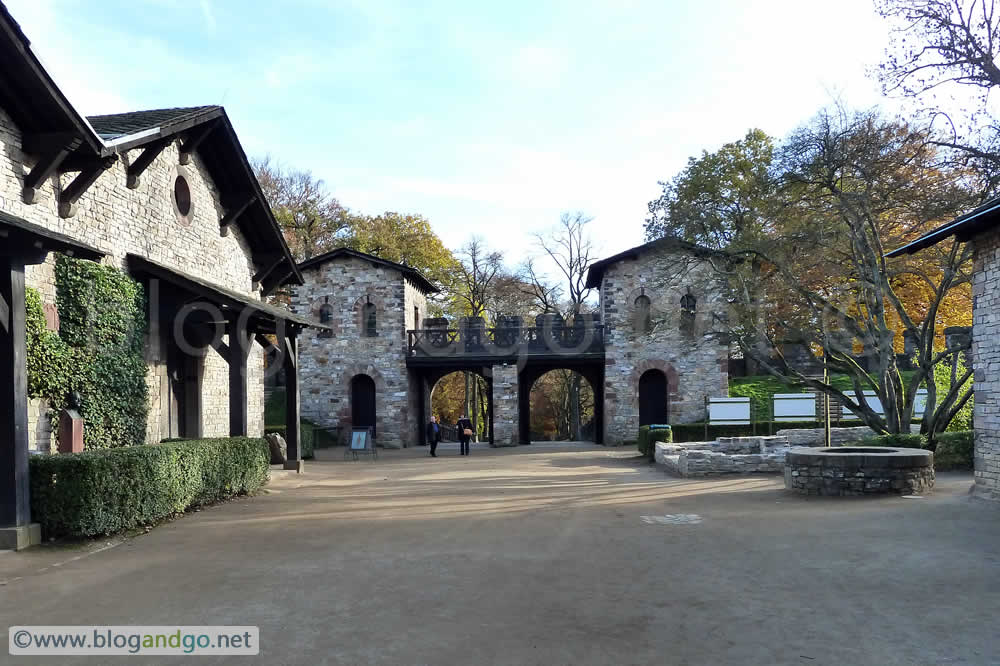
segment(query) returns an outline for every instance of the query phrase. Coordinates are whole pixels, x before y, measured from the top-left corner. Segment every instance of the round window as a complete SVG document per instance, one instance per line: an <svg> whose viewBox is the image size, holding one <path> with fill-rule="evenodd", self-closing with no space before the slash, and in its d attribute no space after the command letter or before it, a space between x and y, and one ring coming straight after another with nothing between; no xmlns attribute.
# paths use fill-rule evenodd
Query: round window
<svg viewBox="0 0 1000 666"><path fill-rule="evenodd" d="M175 178L174 189L174 198L177 211L180 216L187 217L191 211L191 196L190 189L186 180L183 176L179 175Z"/></svg>

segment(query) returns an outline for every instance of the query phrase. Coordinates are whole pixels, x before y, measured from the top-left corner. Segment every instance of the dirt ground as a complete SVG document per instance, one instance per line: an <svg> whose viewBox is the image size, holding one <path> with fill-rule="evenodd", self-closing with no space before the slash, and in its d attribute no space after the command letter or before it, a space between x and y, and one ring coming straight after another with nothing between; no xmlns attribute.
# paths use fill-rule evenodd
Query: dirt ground
<svg viewBox="0 0 1000 666"><path fill-rule="evenodd" d="M301 475L276 479L264 495L209 507L134 538L97 541L72 548L42 548L0 555L0 632L12 625L258 625L262 644L260 657L199 657L196 663L337 664L929 664L1000 664L1000 506L968 497L971 475L940 475L935 492L921 499L823 499L787 495L778 476L742 477L702 481L670 478L626 450L584 445L539 445L493 450L475 444L471 457L459 457L456 446L444 446L433 459L424 448L384 452L377 462L344 462L341 450L322 450ZM107 663L109 658L32 657L15 663ZM127 663L173 663L176 659L131 657ZM0 664L16 662L0 647Z"/></svg>

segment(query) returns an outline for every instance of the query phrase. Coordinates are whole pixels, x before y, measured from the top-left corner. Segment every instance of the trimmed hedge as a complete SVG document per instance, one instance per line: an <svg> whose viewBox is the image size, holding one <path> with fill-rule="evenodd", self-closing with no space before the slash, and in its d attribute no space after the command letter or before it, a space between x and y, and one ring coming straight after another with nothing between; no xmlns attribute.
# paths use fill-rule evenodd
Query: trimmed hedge
<svg viewBox="0 0 1000 666"><path fill-rule="evenodd" d="M886 447L913 448L928 449L926 436L921 434L903 433L898 434L890 434L867 437L861 440L859 446L874 447Z"/></svg>
<svg viewBox="0 0 1000 666"><path fill-rule="evenodd" d="M972 470L974 465L974 433L970 430L960 431L938 433L935 437L936 445L934 456L935 470Z"/></svg>
<svg viewBox="0 0 1000 666"><path fill-rule="evenodd" d="M270 455L266 441L255 438L227 438L184 441L87 451L81 453L30 457L30 476L32 519L40 523L46 537L86 537L109 534L157 521L195 506L232 496L254 492L268 480Z"/></svg>
<svg viewBox="0 0 1000 666"><path fill-rule="evenodd" d="M690 423L688 424L672 424L673 436L673 441L680 442L705 441L705 423ZM756 435L766 435L782 429L822 428L824 423L811 421L799 422L765 422L756 422ZM708 442L720 437L749 436L754 433L754 425L710 425L708 429ZM845 423L840 426L834 425L834 427L841 427L849 425ZM860 425L860 423L854 423L853 425Z"/></svg>
<svg viewBox="0 0 1000 666"><path fill-rule="evenodd" d="M651 429L650 426L641 426L638 433L636 443L638 451L651 459L655 453L655 443L660 442L673 442L671 426L666 428Z"/></svg>

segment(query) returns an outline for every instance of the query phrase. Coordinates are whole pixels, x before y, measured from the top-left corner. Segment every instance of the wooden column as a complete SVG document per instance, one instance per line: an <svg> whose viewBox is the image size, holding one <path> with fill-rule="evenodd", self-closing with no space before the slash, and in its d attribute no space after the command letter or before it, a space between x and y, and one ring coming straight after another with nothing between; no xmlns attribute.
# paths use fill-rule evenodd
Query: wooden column
<svg viewBox="0 0 1000 666"><path fill-rule="evenodd" d="M248 359L252 344L252 339L248 336L245 325L237 323L231 326L229 332L228 356L227 360L229 364L229 395L230 437L244 437L248 435Z"/></svg>
<svg viewBox="0 0 1000 666"><path fill-rule="evenodd" d="M27 526L30 522L28 466L27 390L26 363L24 259L0 256L0 528Z"/></svg>
<svg viewBox="0 0 1000 666"><path fill-rule="evenodd" d="M284 336L283 363L285 372L286 394L286 426L287 460L285 464L286 469L301 469L299 381L296 332L286 332Z"/></svg>

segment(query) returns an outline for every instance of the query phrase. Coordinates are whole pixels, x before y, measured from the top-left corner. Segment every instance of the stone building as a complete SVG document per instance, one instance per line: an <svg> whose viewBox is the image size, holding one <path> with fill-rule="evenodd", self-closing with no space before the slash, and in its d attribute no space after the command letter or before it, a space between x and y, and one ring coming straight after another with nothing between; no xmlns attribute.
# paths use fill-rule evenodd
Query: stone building
<svg viewBox="0 0 1000 666"><path fill-rule="evenodd" d="M416 379L407 369L407 331L420 328L427 313L427 296L439 290L413 268L350 249L341 248L307 260L299 265L305 284L292 290L291 308L297 313L314 318L331 328L308 332L301 337L300 364L303 416L322 426L343 428L344 434L350 426L373 426L378 445L389 448L401 448L413 442L420 423Z"/></svg>
<svg viewBox="0 0 1000 666"><path fill-rule="evenodd" d="M710 334L713 314L723 313L726 305L711 268L705 260L709 251L674 239L661 239L631 249L595 263L590 267L586 287L599 289L601 321L604 327L605 351L604 398L605 442L633 439L640 424L664 422L680 423L702 421L705 417L705 397L728 397L728 346Z"/></svg>
<svg viewBox="0 0 1000 666"><path fill-rule="evenodd" d="M374 426L379 445L393 448L421 443L435 382L453 371L478 373L486 381L491 420L486 429L493 445L504 446L529 442L529 397L534 381L552 369L570 369L580 373L593 389L595 400L595 440L613 445L634 438L640 424L699 421L705 416L705 397L728 396L727 347L710 335L712 315L724 306L703 248L672 241L655 241L599 261L590 268L587 285L600 291L600 312L565 323L556 315L541 315L533 326L511 316L487 329L481 319L456 322L451 329L446 322L425 320L426 297L437 289L412 268L343 248L299 264L305 284L293 289L292 308L298 315L314 317L332 328L303 334L300 361L303 385L302 410L309 419L324 426Z"/></svg>
<svg viewBox="0 0 1000 666"><path fill-rule="evenodd" d="M302 282L300 275L225 111L219 106L168 109L84 118L77 112L42 67L17 23L0 3L0 215L0 385L6 386L0 400L0 529L13 524L19 536L27 518L27 451L49 452L53 445L45 402L28 401L25 380L25 286L39 290L51 329L59 330L53 251L69 252L113 266L143 285L147 298L148 332L144 341L148 395L147 444L170 438L263 434L263 333L276 334L285 359L293 369L297 334L309 322L261 300L282 284ZM297 418L289 434L291 456L297 460ZM297 413L296 391L290 392L289 415Z"/></svg>
<svg viewBox="0 0 1000 666"><path fill-rule="evenodd" d="M972 359L974 374L974 491L977 496L1000 501L1000 374L1000 288L1000 199L993 199L963 216L928 233L913 242L888 253L889 258L913 253L952 237L962 241L970 241L974 249ZM952 331L952 335L958 332L965 336L965 331Z"/></svg>

